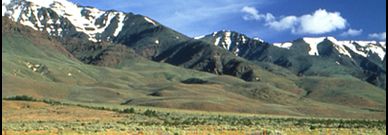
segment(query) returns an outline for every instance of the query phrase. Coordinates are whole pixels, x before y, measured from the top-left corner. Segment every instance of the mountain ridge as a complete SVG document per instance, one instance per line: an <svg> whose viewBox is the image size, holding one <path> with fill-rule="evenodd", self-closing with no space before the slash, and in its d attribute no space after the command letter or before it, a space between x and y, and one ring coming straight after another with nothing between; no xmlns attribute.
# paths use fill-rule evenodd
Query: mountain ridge
<svg viewBox="0 0 388 135"><path fill-rule="evenodd" d="M206 44L200 43L202 41L192 41L193 39L162 25L151 19L145 16L129 13L125 14L124 24L120 30L119 34L115 35L117 29L119 24L118 17L121 13L113 12L109 10L104 13L100 13L100 17L93 16L92 10L95 10L96 13L101 11L94 8L78 6L63 0L58 3L57 0L50 1L55 3L53 3L42 6L33 4L34 0L23 0L16 4L14 0L7 7L12 14L5 14L14 21L41 31L47 32L52 36L57 38L64 43L64 45L74 53L81 52L75 55L86 63L108 63L100 61L103 59L80 55L87 47L76 47L77 44L87 44L91 45L105 42L124 45L133 50L139 55L148 59L160 62L165 61L172 65L184 67L217 74L226 74L235 76L243 79L252 81L257 76L251 67L261 68L240 58L234 57L220 49L212 47ZM196 48L200 50L187 53L188 57L184 58L173 54L181 53L184 48ZM102 25L103 32L98 33L98 29L88 33L88 29L92 22L94 27ZM78 16L78 20L86 20L90 18L90 22L85 23L84 25L74 24L74 16ZM68 5L69 9L73 9L80 12L68 13L59 9L66 7L62 5ZM24 7L20 15L11 8ZM121 63L114 63L106 66L116 66ZM123 59L121 54L113 59ZM181 50L173 50L173 48L181 48ZM54 24L51 22L60 22L60 24ZM68 4L60 4L64 1ZM192 59L190 57L198 57ZM197 47L202 44L202 47Z"/></svg>
<svg viewBox="0 0 388 135"><path fill-rule="evenodd" d="M113 16L110 24L106 26L103 19L98 21L106 27L104 32L95 35L102 40L96 42L89 39L89 35L78 31L68 18L59 16L54 10L42 8L37 13L43 15L43 22L50 22L49 17L61 23L56 25L49 23L43 26L43 37L31 38L28 34L40 33L29 26L9 20L9 29L3 29L3 64L4 96L29 95L39 98L50 98L88 103L102 103L164 107L170 108L191 109L210 111L223 111L306 116L320 116L362 118L385 118L386 97L385 84L385 67L377 54L367 58L349 50L352 59L340 53L329 39L317 45L318 56L309 55L310 47L304 40L295 40L289 49L279 48L259 39L250 38L243 34L232 32L225 35L223 30L203 39L193 39L142 15L126 14L127 19L118 35L114 37L120 19ZM50 50L50 40L58 42L75 60L71 60L55 50ZM52 25L55 34L59 31L54 28L61 28L63 36L56 36L52 30L48 30ZM109 11L101 18L109 18L109 12L115 11ZM23 14L34 15L26 10ZM33 21L35 17L29 17L28 21ZM218 45L213 45L219 37Z"/></svg>
<svg viewBox="0 0 388 135"><path fill-rule="evenodd" d="M386 42L370 41L353 41L351 40L339 41L333 37L310 37L300 38L293 41L282 43L269 43L257 41L255 42L246 42L249 41L255 41L255 40L244 35L233 31L219 31L196 39L202 40L231 52L240 57L253 61L270 62L288 69L299 75L321 75L325 76L333 74L348 74L377 85L384 89L385 89L385 76L386 72L384 67L384 62L386 54ZM233 49L229 49L225 44L224 38L231 34L235 35L232 41L228 41L231 45ZM329 71L323 68L318 67L318 65L332 67ZM320 59L318 63L316 59ZM238 38L240 34L242 37Z"/></svg>
<svg viewBox="0 0 388 135"><path fill-rule="evenodd" d="M353 41L338 41L333 37L324 37L314 38L308 37L297 39L293 41L280 44L274 44L268 43L261 39L251 38L243 34L234 31L224 30L216 32L202 37L191 38L162 25L155 21L145 16L128 13L119 12L112 10L103 11L92 7L80 6L64 0L52 0L45 3L36 4L36 0L25 0L17 1L13 0L8 4L3 4L7 9L3 15L9 17L14 21L37 30L47 32L52 36L57 38L66 44L71 48L77 48L76 45L83 42L90 42L89 45L104 42L116 44L121 44L133 50L142 57L159 62L166 62L170 64L212 73L217 74L226 74L238 77L248 81L255 81L258 75L253 69L257 69L264 68L259 64L255 64L255 62L268 62L285 68L300 76L307 75L312 76L351 75L361 79L385 89L385 66L383 65L385 58L385 42ZM101 63L101 59L89 58L85 59L80 56L87 63ZM81 39L76 43L68 42L75 38ZM106 66L114 66L120 63L111 63ZM72 51L82 53L82 48ZM124 56L118 55L116 59L123 59ZM244 66L239 66L242 62Z"/></svg>
<svg viewBox="0 0 388 135"><path fill-rule="evenodd" d="M382 62L384 58L386 53L386 42L384 41L370 40L338 40L334 37L332 36L325 36L323 37L305 37L299 38L293 41L281 42L270 43L266 42L269 44L280 48L284 48L289 49L293 44L291 43L297 40L302 40L308 44L310 45L310 49L311 49L309 53L311 55L319 55L317 51L317 45L327 40L339 46L338 51L346 51L343 46L345 45L347 47L351 49L355 52L365 57L367 57L367 56L369 52L361 52L360 50L353 46L350 45L352 44L356 44L362 47L366 47L361 51L369 51L373 53L376 53L381 59ZM224 30L220 31L214 32L211 34L205 35L197 37L194 37L194 39L201 40L211 36L218 39L213 44L220 47L219 43L232 42L230 41L222 41L221 38L224 37L229 37L228 35L232 34L235 35L241 35L242 43L245 44L246 40L249 39L259 41L263 43L265 42L265 40L257 38L251 38L243 34L239 33L235 31L228 30ZM347 55L351 57L349 53L347 52L341 52L342 54ZM225 49L230 50L228 46L220 46ZM238 46L240 41L233 41L236 42ZM219 37L214 37L217 36ZM371 48L366 48L369 47Z"/></svg>

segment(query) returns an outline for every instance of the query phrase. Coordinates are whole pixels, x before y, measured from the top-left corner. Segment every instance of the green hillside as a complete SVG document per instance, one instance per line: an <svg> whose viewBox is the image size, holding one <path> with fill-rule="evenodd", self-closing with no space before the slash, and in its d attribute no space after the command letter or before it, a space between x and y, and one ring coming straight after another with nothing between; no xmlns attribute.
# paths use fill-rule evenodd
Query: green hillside
<svg viewBox="0 0 388 135"><path fill-rule="evenodd" d="M385 92L372 85L351 77L342 76L322 77L299 77L288 74L290 72L276 65L259 63L264 68L254 67L260 77L260 81L249 82L230 76L216 75L178 67L167 64L153 62L132 54L130 50L123 51L125 55L119 61L121 66L113 67L105 67L104 64L89 65L76 60L81 56L75 56L69 52L59 42L31 29L11 23L3 22L2 37L2 86L3 98L18 95L26 95L38 98L48 98L74 102L119 105L132 105L149 106L195 110L237 112L301 116L337 117L346 118L385 118ZM94 58L109 58L119 47L108 45L105 49L103 56ZM95 54L81 54L88 57ZM244 63L236 66L244 67Z"/></svg>

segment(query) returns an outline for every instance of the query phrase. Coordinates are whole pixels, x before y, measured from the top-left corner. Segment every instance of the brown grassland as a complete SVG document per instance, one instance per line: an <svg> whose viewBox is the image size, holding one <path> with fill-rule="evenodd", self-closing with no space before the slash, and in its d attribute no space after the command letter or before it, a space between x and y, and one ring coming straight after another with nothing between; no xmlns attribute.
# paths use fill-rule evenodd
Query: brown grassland
<svg viewBox="0 0 388 135"><path fill-rule="evenodd" d="M158 134L169 134L174 135L178 134L199 135L233 135L246 134L281 135L285 134L292 135L303 135L312 134L316 135L327 134L343 134L347 135L362 134L381 135L386 133L385 121L362 121L356 124L351 123L352 120L342 123L344 120L333 120L328 124L323 124L331 119L322 119L317 123L308 123L309 119L313 120L318 119L314 118L303 119L306 123L291 122L298 121L299 118L292 119L292 117L274 116L265 116L265 119L258 119L259 115L230 113L224 113L206 112L197 111L191 112L186 110L166 109L143 107L135 107L134 112L124 113L119 108L119 112L114 109L102 108L98 109L71 103L65 103L61 104L36 101L24 101L2 100L2 134L7 135L32 134L41 135L64 134L68 135L75 134L94 134L105 135L128 134L139 135ZM148 109L157 110L153 113L147 114ZM184 123L187 121L181 119L188 119L192 122ZM244 123L247 119L250 123Z"/></svg>

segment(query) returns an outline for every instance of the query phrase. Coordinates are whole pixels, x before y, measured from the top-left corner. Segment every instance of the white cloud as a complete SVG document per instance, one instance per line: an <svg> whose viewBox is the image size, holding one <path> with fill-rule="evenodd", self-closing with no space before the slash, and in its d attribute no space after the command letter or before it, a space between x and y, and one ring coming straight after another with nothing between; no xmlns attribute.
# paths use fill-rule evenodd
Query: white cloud
<svg viewBox="0 0 388 135"><path fill-rule="evenodd" d="M273 15L269 13L265 14L260 14L258 10L253 7L245 7L241 10L248 15L243 16L245 20L265 20L265 25L273 29L280 31L289 30L295 34L321 34L335 31L337 30L346 28L348 22L341 16L339 12L329 12L324 9L317 9L314 13L310 14L306 14L298 17L296 16L290 16L280 17L277 19Z"/></svg>
<svg viewBox="0 0 388 135"><path fill-rule="evenodd" d="M260 15L261 16L256 8L248 6L244 6L246 7L243 7L241 11L245 13L247 13L247 15L243 16L243 19L246 20L259 20L261 19Z"/></svg>
<svg viewBox="0 0 388 135"><path fill-rule="evenodd" d="M275 17L271 14L270 13L264 14L260 14L258 10L254 7L246 6L244 6L241 11L247 14L243 16L244 21L245 20L260 20L271 21L275 19Z"/></svg>
<svg viewBox="0 0 388 135"><path fill-rule="evenodd" d="M352 28L349 29L346 31L342 33L341 32L341 36L346 37L353 36L357 36L362 34L363 30L361 29L358 30L354 29L350 29Z"/></svg>
<svg viewBox="0 0 388 135"><path fill-rule="evenodd" d="M273 29L280 31L286 30L288 29L292 29L290 30L295 31L295 27L298 23L299 21L297 17L295 16L288 16L283 18L279 21L268 21L266 25Z"/></svg>
<svg viewBox="0 0 388 135"><path fill-rule="evenodd" d="M381 40L386 40L386 32L381 32L383 33L373 33L368 35L369 37L369 38Z"/></svg>
<svg viewBox="0 0 388 135"><path fill-rule="evenodd" d="M346 26L346 20L341 16L339 12L328 12L324 9L318 9L311 16L310 14L304 15L299 18L300 22L300 24L297 29L297 33L316 34L321 34L334 31L338 29L344 29Z"/></svg>

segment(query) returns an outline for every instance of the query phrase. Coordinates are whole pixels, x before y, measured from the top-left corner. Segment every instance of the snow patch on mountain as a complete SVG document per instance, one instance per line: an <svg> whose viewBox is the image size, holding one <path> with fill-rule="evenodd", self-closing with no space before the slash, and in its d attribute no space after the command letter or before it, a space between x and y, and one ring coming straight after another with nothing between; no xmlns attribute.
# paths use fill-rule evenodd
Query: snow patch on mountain
<svg viewBox="0 0 388 135"><path fill-rule="evenodd" d="M310 49L308 53L309 53L309 55L315 56L319 56L318 49L317 47L319 43L323 42L325 39L325 37L314 38L308 37L303 38L303 40L309 45Z"/></svg>
<svg viewBox="0 0 388 135"><path fill-rule="evenodd" d="M242 35L242 43L245 44L247 40L244 35L243 37Z"/></svg>
<svg viewBox="0 0 388 135"><path fill-rule="evenodd" d="M293 44L290 42L286 42L284 43L273 43L273 45L278 47L281 48L290 49L291 48Z"/></svg>
<svg viewBox="0 0 388 135"><path fill-rule="evenodd" d="M339 41L339 43L345 46L355 53L358 53L356 54L360 55L364 57L367 57L367 53L366 53L365 49L360 46L361 47L356 47L359 45L355 44L355 41Z"/></svg>
<svg viewBox="0 0 388 135"><path fill-rule="evenodd" d="M377 41L353 41L355 42L361 46L364 47L368 46L370 44L377 44Z"/></svg>
<svg viewBox="0 0 388 135"><path fill-rule="evenodd" d="M219 32L213 32L212 36L215 37L218 33Z"/></svg>
<svg viewBox="0 0 388 135"><path fill-rule="evenodd" d="M214 43L215 46L218 46L219 42L220 44L221 37L217 37Z"/></svg>
<svg viewBox="0 0 388 135"><path fill-rule="evenodd" d="M385 49L386 49L386 42L379 42L379 43L381 46L382 47Z"/></svg>
<svg viewBox="0 0 388 135"><path fill-rule="evenodd" d="M345 47L344 44L340 43L338 40L333 37L327 37L327 40L331 41L333 44L333 45L339 53L347 56L351 58L353 57L351 55Z"/></svg>
<svg viewBox="0 0 388 135"><path fill-rule="evenodd" d="M256 37L254 38L252 39L254 40L258 40L256 41L264 42L264 40L260 38Z"/></svg>
<svg viewBox="0 0 388 135"><path fill-rule="evenodd" d="M157 26L156 22L155 22L149 18L148 17L144 17L145 20L150 23L154 25L155 26Z"/></svg>
<svg viewBox="0 0 388 135"><path fill-rule="evenodd" d="M10 3L12 1L10 0L2 0L2 5L6 5Z"/></svg>
<svg viewBox="0 0 388 135"><path fill-rule="evenodd" d="M372 53L376 54L380 57L381 61L383 61L385 57L386 53L385 50L379 47L373 45L371 46L370 46L366 49Z"/></svg>
<svg viewBox="0 0 388 135"><path fill-rule="evenodd" d="M10 2L10 0L2 0L2 15L3 17L6 13L7 11L6 7L7 9L6 4L7 6Z"/></svg>
<svg viewBox="0 0 388 135"><path fill-rule="evenodd" d="M198 39L196 40L204 38L206 35L204 35L200 36L194 37L194 39Z"/></svg>
<svg viewBox="0 0 388 135"><path fill-rule="evenodd" d="M6 11L6 7L3 3L2 8L2 16L4 16L6 14L7 10Z"/></svg>
<svg viewBox="0 0 388 135"><path fill-rule="evenodd" d="M230 32L225 32L224 42L222 43L225 49L226 48L227 50L231 50L230 49L232 42L231 37L232 33Z"/></svg>
<svg viewBox="0 0 388 135"><path fill-rule="evenodd" d="M386 47L385 42L369 41L340 41L340 43L352 50L354 52L364 57L368 57L370 54L374 54L378 55L381 60L384 60L384 58L386 54Z"/></svg>
<svg viewBox="0 0 388 135"><path fill-rule="evenodd" d="M118 36L118 35L121 31L124 25L125 19L126 18L125 14L121 13L119 13L118 19L119 21L117 29L116 29L114 34L113 34L115 37Z"/></svg>
<svg viewBox="0 0 388 135"><path fill-rule="evenodd" d="M337 60L336 63L337 65L341 65L340 64Z"/></svg>
<svg viewBox="0 0 388 135"><path fill-rule="evenodd" d="M238 56L240 51L240 49L239 48L235 48L237 49L233 52L235 55L236 56Z"/></svg>

